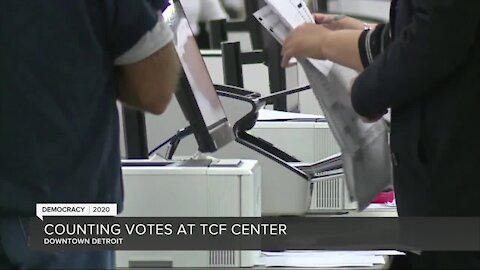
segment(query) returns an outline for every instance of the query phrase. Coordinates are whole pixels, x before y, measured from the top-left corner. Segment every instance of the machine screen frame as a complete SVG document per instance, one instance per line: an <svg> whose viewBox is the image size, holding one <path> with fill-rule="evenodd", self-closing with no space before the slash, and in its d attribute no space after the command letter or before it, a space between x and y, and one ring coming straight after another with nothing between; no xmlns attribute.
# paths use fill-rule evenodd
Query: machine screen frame
<svg viewBox="0 0 480 270"><path fill-rule="evenodd" d="M230 142L235 140L233 130L228 120L201 54L183 9L179 0L169 0L170 4L163 13L164 19L170 27L174 35L174 43L182 65L182 70L180 82L176 94L177 100L185 116L189 122L199 148L198 150L203 153L211 153L216 151ZM198 99L199 95L204 96L209 95L208 101L215 103L217 111L214 113L208 110L213 108L200 107ZM190 69L186 61L193 61L197 61L197 71L192 68ZM182 59L182 50L187 50L191 56L188 60ZM198 88L194 88L197 83L198 78L202 80L203 92ZM178 44L182 38L189 38L188 44L189 48L184 44Z"/></svg>

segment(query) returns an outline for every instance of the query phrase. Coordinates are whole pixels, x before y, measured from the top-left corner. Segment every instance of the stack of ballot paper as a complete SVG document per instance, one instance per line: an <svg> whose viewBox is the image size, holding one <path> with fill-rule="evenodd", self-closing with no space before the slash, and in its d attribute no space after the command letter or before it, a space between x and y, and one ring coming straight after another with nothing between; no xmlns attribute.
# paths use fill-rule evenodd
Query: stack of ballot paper
<svg viewBox="0 0 480 270"><path fill-rule="evenodd" d="M258 116L257 121L261 121L265 122L270 121L287 121L296 120L298 121L303 120L308 121L306 120L311 120L322 121L326 119L322 116L320 115L304 114L287 112L264 109L260 109L259 112Z"/></svg>
<svg viewBox="0 0 480 270"><path fill-rule="evenodd" d="M329 124L330 128L342 151L342 166L351 199L358 203L359 210L364 210L377 195L392 184L392 174L391 155L388 143L389 135L388 127L383 119L375 123L364 123L354 110L347 89L351 85L342 72L345 68L327 61L322 61L311 59L297 59L303 68L312 88ZM307 23L314 23L314 19L306 4L301 0L266 0L267 5L254 14L258 21L282 44L289 33L298 26Z"/></svg>
<svg viewBox="0 0 480 270"><path fill-rule="evenodd" d="M348 267L372 267L376 265L383 265L386 263L385 256L401 256L406 254L396 251L386 251L298 251L276 252L262 252L261 256L258 261L257 265L269 267L319 267L323 268Z"/></svg>

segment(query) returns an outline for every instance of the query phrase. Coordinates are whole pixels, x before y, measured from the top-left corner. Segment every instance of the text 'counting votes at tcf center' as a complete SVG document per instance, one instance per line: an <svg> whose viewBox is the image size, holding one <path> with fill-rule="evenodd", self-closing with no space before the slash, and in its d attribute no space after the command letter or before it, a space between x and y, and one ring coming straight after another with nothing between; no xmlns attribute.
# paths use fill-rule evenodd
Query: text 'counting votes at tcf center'
<svg viewBox="0 0 480 270"><path fill-rule="evenodd" d="M131 235L135 235L142 236L146 235L159 236L182 235L208 235L213 236L222 235L245 236L257 235L276 236L287 235L287 225L282 223L259 224L247 223L236 223L232 224L222 223L182 223L178 224L166 223L134 223L128 224L112 223L114 224L106 223L59 223L55 224L51 223L46 223L43 227L43 233L47 236L110 236Z"/></svg>

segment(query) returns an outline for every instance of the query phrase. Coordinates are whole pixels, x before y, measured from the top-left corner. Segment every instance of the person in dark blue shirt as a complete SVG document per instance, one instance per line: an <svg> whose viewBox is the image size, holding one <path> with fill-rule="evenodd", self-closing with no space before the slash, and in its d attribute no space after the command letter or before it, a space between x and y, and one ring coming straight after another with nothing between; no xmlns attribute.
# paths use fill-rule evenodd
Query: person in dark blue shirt
<svg viewBox="0 0 480 270"><path fill-rule="evenodd" d="M35 217L35 203L117 203L121 210L123 201L119 145L119 124L116 103L119 100L128 105L155 114L162 114L171 99L178 79L179 63L171 40L173 36L160 13L167 1L141 0L69 1L59 0L28 1L3 0L0 4L0 231L0 268L38 269L53 268L105 269L114 267L113 252L34 252L27 247L29 217Z"/></svg>

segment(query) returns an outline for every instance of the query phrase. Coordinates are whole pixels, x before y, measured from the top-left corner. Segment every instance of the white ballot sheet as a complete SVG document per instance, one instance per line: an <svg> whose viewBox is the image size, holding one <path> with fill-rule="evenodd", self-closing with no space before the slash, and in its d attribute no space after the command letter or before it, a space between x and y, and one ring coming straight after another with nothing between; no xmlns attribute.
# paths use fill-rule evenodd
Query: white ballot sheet
<svg viewBox="0 0 480 270"><path fill-rule="evenodd" d="M307 7L301 0L267 0L268 5L253 14L255 18L259 21L280 44L283 44L291 30L305 23L314 23L314 19ZM325 75L328 75L333 65L333 63L329 61L310 59L308 59L317 69Z"/></svg>
<svg viewBox="0 0 480 270"><path fill-rule="evenodd" d="M286 252L277 253L271 252L263 252L257 263L259 265L263 265L269 267L299 267L304 268L319 267L323 268L328 267L328 268L347 267L372 267L375 265L385 265L385 259L383 255L377 255L372 252L366 252L362 253L343 251L338 252L334 251L327 252L319 251L312 251L298 252L288 251Z"/></svg>
<svg viewBox="0 0 480 270"><path fill-rule="evenodd" d="M314 18L306 4L303 0L266 0L267 6L271 7L274 10L276 14L280 15L282 21L292 29L293 29L307 22L314 23Z"/></svg>
<svg viewBox="0 0 480 270"><path fill-rule="evenodd" d="M342 67L327 61L322 61L310 59L298 59L304 70L316 97L325 115L334 136L342 151L343 170L351 198L358 203L359 210L364 210L379 193L392 184L393 177L392 173L391 156L388 142L389 138L388 128L383 119L375 123L368 124L363 122L352 106L350 97L348 94L349 82L342 77ZM282 44L289 32L300 25L313 22L313 18L303 0L266 0L267 6L258 11L254 15L261 24ZM304 15L307 11L311 16Z"/></svg>
<svg viewBox="0 0 480 270"><path fill-rule="evenodd" d="M295 113L279 111L265 109L261 109L258 116L257 121L278 121L299 120L316 120L321 121L325 119L324 117L320 115L306 114Z"/></svg>

